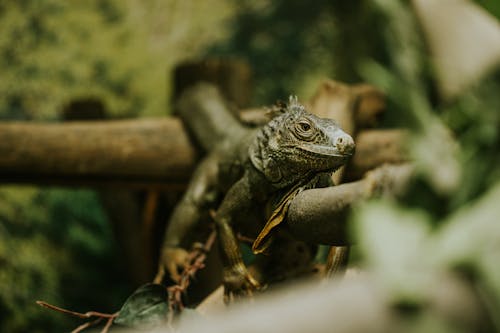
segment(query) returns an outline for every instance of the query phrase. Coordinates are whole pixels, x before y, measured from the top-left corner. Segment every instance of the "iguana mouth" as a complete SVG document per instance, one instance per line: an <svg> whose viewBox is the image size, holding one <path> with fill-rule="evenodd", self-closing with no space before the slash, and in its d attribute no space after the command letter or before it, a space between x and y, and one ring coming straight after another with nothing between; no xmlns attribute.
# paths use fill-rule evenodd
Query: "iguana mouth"
<svg viewBox="0 0 500 333"><path fill-rule="evenodd" d="M337 148L330 146L319 145L313 144L302 144L298 146L299 149L316 154L337 157L342 157L344 158L352 155L352 152L340 153Z"/></svg>

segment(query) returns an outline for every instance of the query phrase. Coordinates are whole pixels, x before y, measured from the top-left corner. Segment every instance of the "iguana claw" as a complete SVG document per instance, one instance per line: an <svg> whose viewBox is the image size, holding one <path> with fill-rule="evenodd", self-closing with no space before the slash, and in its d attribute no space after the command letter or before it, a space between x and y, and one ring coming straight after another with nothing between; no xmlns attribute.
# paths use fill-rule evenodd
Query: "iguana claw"
<svg viewBox="0 0 500 333"><path fill-rule="evenodd" d="M173 247L165 246L162 250L160 259L158 272L154 280L155 283L161 283L164 278L165 274L168 273L170 277L174 282L178 283L180 279L179 269L184 269L189 263L189 255L187 251L179 247Z"/></svg>
<svg viewBox="0 0 500 333"><path fill-rule="evenodd" d="M258 291L262 289L261 284L249 273L245 267L239 267L236 269L226 269L223 276L224 292L224 302L227 304L236 299L240 297L248 296L252 296L254 291Z"/></svg>

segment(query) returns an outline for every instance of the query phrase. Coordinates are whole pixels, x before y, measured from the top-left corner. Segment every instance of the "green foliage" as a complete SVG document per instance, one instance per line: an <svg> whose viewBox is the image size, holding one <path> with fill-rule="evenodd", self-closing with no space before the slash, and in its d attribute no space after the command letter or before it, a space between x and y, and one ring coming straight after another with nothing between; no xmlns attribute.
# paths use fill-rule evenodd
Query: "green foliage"
<svg viewBox="0 0 500 333"><path fill-rule="evenodd" d="M0 120L56 120L65 105L74 99L91 97L101 99L112 117L164 115L167 111L169 92L168 74L176 62L187 57L196 57L205 45L224 34L221 23L233 10L224 0L210 0L196 3L177 0L122 1L118 0L66 0L0 1L0 71L2 75L0 82ZM96 194L90 191L2 187L0 193L0 332L66 331L74 327L74 321L65 316L49 315L34 304L35 300L40 299L71 309L86 311L92 309L113 312L133 288L127 278L122 257L117 252L112 235ZM218 15L205 15L209 9Z"/></svg>
<svg viewBox="0 0 500 333"><path fill-rule="evenodd" d="M215 39L223 33L219 23L232 11L222 0L211 0L196 4L178 0L160 1L78 0L69 2L62 0L47 0L43 1L1 1L0 6L0 67L2 78L0 85L0 117L6 119L56 119L61 108L72 99L90 97L102 99L113 116L164 115L167 107L169 85L167 73L178 60L188 57L195 57L206 43ZM214 16L204 14L207 9L218 10L218 15Z"/></svg>
<svg viewBox="0 0 500 333"><path fill-rule="evenodd" d="M161 325L166 323L169 309L168 302L168 294L166 289L163 285L155 284L147 284L140 287L126 300L119 312L118 316L113 322L117 324L135 328L147 328Z"/></svg>
<svg viewBox="0 0 500 333"><path fill-rule="evenodd" d="M460 273L486 298L484 304L494 321L500 307L500 226L498 216L500 161L500 76L495 72L453 100L442 101L437 91L435 73L414 15L407 1L387 0L317 1L313 4L298 0L233 1L230 6L223 0L196 2L177 0L126 1L110 0L72 1L46 0L42 1L0 1L0 68L2 72L0 83L0 117L7 119L55 119L59 110L71 99L90 96L101 98L114 116L163 115L169 90L166 74L176 61L188 57L197 57L208 44L223 37L225 32L221 25L236 8L236 13L229 27L232 34L207 50L208 54L241 56L249 60L255 71L255 102L266 103L296 92L304 98L315 88L318 77L330 77L349 82L364 80L377 85L387 93L389 99L386 126L411 128L412 133L409 148L417 167L416 178L402 202L379 200L357 208L352 220L362 262L389 294L391 303L423 307L432 296L426 293L426 286L437 283L443 274ZM127 283L106 219L94 192L7 187L0 190L0 330L10 332L61 331L75 325L64 316L51 316L35 307L34 300L39 299L77 310L98 309L112 313L132 288ZM460 331L443 322L435 313L421 312L414 319L413 331ZM480 5L498 18L500 8L497 1L476 0Z"/></svg>
<svg viewBox="0 0 500 333"><path fill-rule="evenodd" d="M314 4L300 0L256 1L237 1L237 14L231 22L232 35L228 40L216 44L208 54L238 56L247 60L252 65L256 82L255 91L255 103L267 104L271 101L285 98L292 92L305 98L315 90L319 78L331 77L348 82L359 81L360 77L357 70L358 62L368 56L382 61L386 56L378 31L372 27L381 25L380 17L376 14L370 1L363 0L349 1L315 1Z"/></svg>
<svg viewBox="0 0 500 333"><path fill-rule="evenodd" d="M98 307L103 310L115 311L117 300L124 299L131 288L125 276L124 262L120 261L107 221L93 192L84 190L74 191L57 189L43 190L31 188L3 187L0 191L0 259L2 266L0 273L0 330L8 332L43 331L61 331L74 326L74 322L65 316L50 316L34 304L35 300L42 299L51 303L73 308L80 307L84 310L92 309ZM98 292L106 289L105 293Z"/></svg>
<svg viewBox="0 0 500 333"><path fill-rule="evenodd" d="M57 265L61 264L67 260L64 254L57 251L49 241L40 236L34 237L27 242L13 237L6 230L2 230L0 237L1 246L0 253L0 258L2 265L0 272L0 316L2 320L2 331L17 332L22 332L29 326L35 333L39 327L61 327L57 318L51 318L41 315L39 309L32 303L39 298L44 298L56 302L61 302L59 288Z"/></svg>
<svg viewBox="0 0 500 333"><path fill-rule="evenodd" d="M476 3L481 6L490 13L499 19L500 19L500 2L499 2L495 0L475 0Z"/></svg>
<svg viewBox="0 0 500 333"><path fill-rule="evenodd" d="M393 302L425 306L433 297L427 293L429 285L437 285L444 275L454 272L469 280L479 292L494 325L498 325L497 315L500 308L500 267L497 262L500 255L500 226L498 222L500 193L499 173L500 119L498 112L500 105L500 78L497 72L484 79L453 100L442 101L435 90L435 79L420 40L411 10L404 3L394 0L381 0L376 2L387 19L386 42L390 50L391 58L385 65L367 60L361 67L362 74L367 81L377 84L386 91L390 100L390 112L396 125L410 127L412 131L409 147L417 168L416 178L403 201L398 204L384 199L358 207L353 218L354 227L353 234L357 238L365 265L377 276L380 283L388 292ZM461 331L456 327L450 327L443 317L436 316L431 326L441 331ZM416 331L427 331L421 323L412 327ZM416 317L424 321L425 313Z"/></svg>
<svg viewBox="0 0 500 333"><path fill-rule="evenodd" d="M3 70L3 78L0 90L4 97L0 109L5 118L40 119L54 118L63 103L76 95L94 95L106 99L111 109L123 112L132 112L132 105L138 100L127 103L120 97L131 93L130 77L138 68L117 69L118 62L113 62L114 54L124 53L126 46L119 41L127 38L127 30L115 23L124 19L123 7L117 2L92 1L88 6L81 1L73 5L62 1L53 0L30 2L11 2L4 4L0 20L2 35L0 42L1 57L0 66Z"/></svg>

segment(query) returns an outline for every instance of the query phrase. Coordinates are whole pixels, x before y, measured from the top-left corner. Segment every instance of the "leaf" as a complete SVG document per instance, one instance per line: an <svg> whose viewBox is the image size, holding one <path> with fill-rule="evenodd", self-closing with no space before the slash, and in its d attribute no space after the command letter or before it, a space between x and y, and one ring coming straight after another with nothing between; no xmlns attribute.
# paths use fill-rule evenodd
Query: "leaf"
<svg viewBox="0 0 500 333"><path fill-rule="evenodd" d="M491 263L490 256L493 256L497 261L500 254L500 223L498 223L498 217L500 214L500 206L498 205L500 198L500 183L496 183L491 190L474 202L463 207L450 217L438 236L437 248L435 252L440 263L449 266L465 264L474 264L483 267L485 262ZM494 264L492 267L498 272L494 273L500 277L500 266ZM500 300L500 281L495 281L498 294Z"/></svg>
<svg viewBox="0 0 500 333"><path fill-rule="evenodd" d="M442 94L446 97L452 97L457 95L493 68L500 64L500 25L494 17L470 1L460 0L414 0L413 2L429 46L432 53L438 79Z"/></svg>
<svg viewBox="0 0 500 333"><path fill-rule="evenodd" d="M500 224L497 219L500 214L500 182L496 182L489 191L477 200L464 206L450 217L436 238L435 250L436 258L439 265L451 268L464 268L476 278L476 285L481 292L481 296L485 301L486 307L497 326L500 327L500 323L497 319L500 305L500 268L498 262L500 255Z"/></svg>
<svg viewBox="0 0 500 333"><path fill-rule="evenodd" d="M427 126L423 128L418 134L413 137L409 145L411 153L415 160L418 170L425 176L436 192L442 195L448 195L455 192L460 184L463 170L459 160L459 154L460 154L458 142L454 139L452 134L442 121L429 112L425 116Z"/></svg>
<svg viewBox="0 0 500 333"><path fill-rule="evenodd" d="M151 328L165 323L169 309L168 304L168 293L165 287L159 284L154 284L150 283L141 286L126 300L120 311L118 316L113 323L135 328Z"/></svg>
<svg viewBox="0 0 500 333"><path fill-rule="evenodd" d="M432 256L426 255L429 238L429 218L424 212L417 210L409 210L401 208L393 203L384 201L375 201L359 206L354 217L354 224L357 237L357 243L368 267L395 299L403 299L413 302L419 302L422 297L426 297L425 291L432 280Z"/></svg>

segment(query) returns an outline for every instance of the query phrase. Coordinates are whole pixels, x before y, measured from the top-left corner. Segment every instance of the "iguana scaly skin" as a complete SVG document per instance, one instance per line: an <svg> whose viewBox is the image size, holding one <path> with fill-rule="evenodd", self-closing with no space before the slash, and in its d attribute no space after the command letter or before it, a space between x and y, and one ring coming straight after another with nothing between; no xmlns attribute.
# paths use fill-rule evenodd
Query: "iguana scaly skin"
<svg viewBox="0 0 500 333"><path fill-rule="evenodd" d="M255 253L272 252L271 244L281 227L291 200L301 191L308 188L331 185L331 173L346 163L354 150L354 141L349 135L342 131L335 121L318 117L310 113L298 102L296 97L290 97L288 105L273 110L274 117L268 124L258 129L249 129L230 120L228 135L222 137L196 170L183 198L174 211L166 232L161 263L156 280L161 280L166 268L175 280L177 276L177 267L184 265L187 252L179 247L183 239L206 212L211 208L215 210L214 216L224 269L223 278L226 300L235 295L249 294L260 287L259 283L248 271L243 262L238 242L235 236L235 230L255 238L252 249ZM203 143L209 149L208 138ZM271 214L264 208L271 206ZM225 132L221 127L218 132Z"/></svg>

